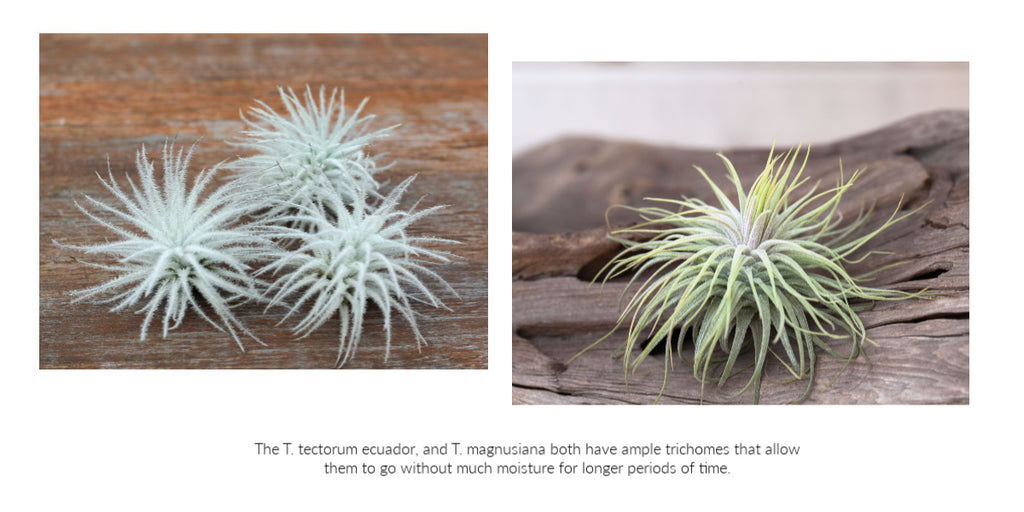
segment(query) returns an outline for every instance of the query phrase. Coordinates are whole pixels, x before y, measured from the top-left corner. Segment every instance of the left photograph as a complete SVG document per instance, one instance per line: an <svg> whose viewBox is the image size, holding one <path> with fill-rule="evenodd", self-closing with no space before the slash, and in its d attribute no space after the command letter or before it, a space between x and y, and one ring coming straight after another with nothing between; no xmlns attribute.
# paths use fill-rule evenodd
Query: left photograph
<svg viewBox="0 0 1024 512"><path fill-rule="evenodd" d="M40 275L39 368L351 368L478 369L487 367L487 147L487 34L317 35L105 35L41 34L40 39Z"/></svg>

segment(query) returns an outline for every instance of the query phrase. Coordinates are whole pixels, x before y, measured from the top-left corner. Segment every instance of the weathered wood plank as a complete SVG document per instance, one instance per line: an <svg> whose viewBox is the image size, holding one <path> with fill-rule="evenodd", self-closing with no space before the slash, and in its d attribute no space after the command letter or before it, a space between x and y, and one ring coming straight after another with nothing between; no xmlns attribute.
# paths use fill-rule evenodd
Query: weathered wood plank
<svg viewBox="0 0 1024 512"><path fill-rule="evenodd" d="M145 342L138 341L141 316L110 312L102 305L71 303L68 292L102 282L110 276L74 262L77 253L57 248L51 240L87 245L110 235L88 219L73 204L85 195L110 200L94 173L107 171L107 158L116 175L134 169L134 153L144 143L152 152L170 138L187 145L201 139L193 160L193 173L235 156L237 149L225 143L243 127L238 114L258 99L281 109L276 86L344 88L349 107L370 96L365 112L376 115L375 127L403 123L393 136L378 143L372 150L389 154L396 163L385 175L392 185L411 175L418 175L403 201L406 208L422 197L419 208L441 204L450 206L414 225L414 234L453 239L460 244L438 246L456 254L459 260L437 269L460 297L443 297L451 312L421 308L419 326L430 344L418 350L410 329L401 322L395 322L390 359L385 363L382 313L371 309L358 355L346 368L483 368L487 366L487 35L326 35L304 36L262 35L41 35L40 45L40 368L332 368L337 354L338 320L330 321L309 338L295 339L286 325L277 325L284 312L243 305L239 317L268 344L265 348L249 339L244 353L232 339L193 314L164 340L152 328Z"/></svg>
<svg viewBox="0 0 1024 512"><path fill-rule="evenodd" d="M579 353L613 329L621 310L617 301L625 282L590 285L599 270L620 248L606 239L605 210L615 204L646 205L645 197L698 197L713 203L709 187L691 167L698 164L723 186L724 172L713 152L589 139L569 139L555 142L515 159L513 165L513 351L513 402L518 403L652 403L663 386L664 354L655 354L627 381L621 361L611 357L626 336L622 330L587 352ZM877 222L894 211L921 210L877 237L868 249L887 252L850 267L853 273L867 272L884 265L901 263L878 274L872 285L907 290L927 288L936 294L932 299L877 303L860 315L874 344L866 347L871 362L820 356L817 380L806 403L965 403L969 401L969 204L968 113L940 112L913 118L858 137L814 147L806 170L811 183L834 184L840 177L840 159L846 177L856 168L867 169L840 207L848 219L873 203ZM676 359L660 403L748 403L750 394L732 399L746 381L701 387L690 368ZM801 396L805 384L779 385L788 375L782 365L769 363L761 403L785 403ZM768 149L727 151L746 187L763 167ZM632 219L620 208L607 216L614 226L627 225Z"/></svg>

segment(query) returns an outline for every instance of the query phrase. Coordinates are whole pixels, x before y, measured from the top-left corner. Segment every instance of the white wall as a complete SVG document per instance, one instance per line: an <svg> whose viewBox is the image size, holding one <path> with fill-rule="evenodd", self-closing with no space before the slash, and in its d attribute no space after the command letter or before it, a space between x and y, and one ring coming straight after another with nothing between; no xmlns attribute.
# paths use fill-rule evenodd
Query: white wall
<svg viewBox="0 0 1024 512"><path fill-rule="evenodd" d="M968 63L762 63L514 63L512 77L512 143L514 155L532 146L568 134L595 135L715 149L742 146L766 146L777 138L781 146L804 142L825 142L867 131L916 113L945 108L968 109Z"/></svg>

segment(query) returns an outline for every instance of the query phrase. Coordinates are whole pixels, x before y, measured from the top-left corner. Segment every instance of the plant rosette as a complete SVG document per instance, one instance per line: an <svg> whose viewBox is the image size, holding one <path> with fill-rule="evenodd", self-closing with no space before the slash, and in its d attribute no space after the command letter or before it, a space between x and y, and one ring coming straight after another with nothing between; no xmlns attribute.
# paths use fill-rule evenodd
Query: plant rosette
<svg viewBox="0 0 1024 512"><path fill-rule="evenodd" d="M237 159L226 166L255 193L251 205L255 213L262 210L262 218L273 219L289 214L286 204L312 208L330 201L333 196L340 196L343 204L352 205L363 195L381 199L376 174L391 167L378 165L385 154L369 155L370 144L390 135L398 124L374 131L368 128L375 115L359 116L369 99L364 99L353 112L346 113L343 91L332 90L328 97L322 85L316 98L308 84L302 99L291 89L278 88L286 113L281 115L261 100L248 110L249 116L241 115L246 128L233 145L250 150L251 154Z"/></svg>
<svg viewBox="0 0 1024 512"><path fill-rule="evenodd" d="M398 208L401 197L415 178L410 177L397 186L373 208L367 207L365 196L357 196L354 204L345 204L340 196L325 196L325 204L314 207L289 205L295 213L278 218L282 221L273 234L279 243L269 258L272 262L256 273L276 276L264 294L269 307L282 306L289 308L282 323L305 308L305 315L292 329L300 337L307 336L336 314L340 320L338 366L343 366L354 354L363 335L364 317L369 305L374 304L383 312L385 339L385 362L391 351L392 311L404 318L411 328L418 348L427 341L418 329L413 302L437 308L448 309L422 280L434 280L455 297L455 290L430 266L452 261L453 254L423 247L427 245L458 243L442 238L412 236L406 231L411 224L443 208L439 206L407 211Z"/></svg>
<svg viewBox="0 0 1024 512"><path fill-rule="evenodd" d="M608 280L629 275L629 286L641 285L625 306L613 330L582 351L586 352L623 327L629 331L620 349L626 381L661 342L665 342L665 376L658 399L665 393L673 350L690 365L701 384L701 401L706 382L720 386L752 366L751 376L733 398L753 389L753 403L758 403L768 355L782 364L795 381L807 379L807 388L795 402L805 400L812 387L818 350L849 362L861 356L864 342L871 342L856 311L873 301L910 299L925 294L869 287L863 283L893 264L854 277L847 272L846 265L860 262L878 251L856 256L876 235L920 209L899 214L902 199L893 214L877 228L861 234L870 217L870 209L844 225L837 209L841 199L864 171L860 170L844 181L841 166L838 185L820 192L817 184L801 196L796 190L808 180L803 175L810 149L797 168L800 147L777 156L773 147L765 167L746 193L729 158L719 154L736 189L738 200L735 205L701 168L695 167L710 185L719 207L697 199L651 199L669 207L624 207L639 213L641 223L609 233L609 237L626 247L597 274L603 286ZM850 353L840 353L829 341L842 338L852 338ZM753 362L746 368L735 368L741 354L753 350ZM692 361L681 357L686 334L693 343Z"/></svg>
<svg viewBox="0 0 1024 512"><path fill-rule="evenodd" d="M238 332L244 333L262 344L233 314L232 308L243 302L259 300L260 284L249 272L270 244L258 225L238 221L245 215L245 207L235 199L237 190L229 184L217 189L204 199L200 197L218 171L216 167L199 173L189 190L186 176L195 145L185 152L169 143L163 147L162 180L157 177L156 168L146 155L145 145L137 153L138 184L128 176L128 190L118 184L108 166L108 179L99 176L103 185L121 203L119 208L85 195L86 201L96 209L95 213L74 202L87 217L119 236L118 240L92 245L69 245L54 241L61 247L115 259L115 264L80 261L86 265L114 273L115 277L104 283L72 293L76 300L115 304L112 311L136 308L145 315L139 339L145 340L150 322L162 313L163 337L180 325L190 309L219 330L230 334L244 351ZM201 301L215 314L208 315Z"/></svg>

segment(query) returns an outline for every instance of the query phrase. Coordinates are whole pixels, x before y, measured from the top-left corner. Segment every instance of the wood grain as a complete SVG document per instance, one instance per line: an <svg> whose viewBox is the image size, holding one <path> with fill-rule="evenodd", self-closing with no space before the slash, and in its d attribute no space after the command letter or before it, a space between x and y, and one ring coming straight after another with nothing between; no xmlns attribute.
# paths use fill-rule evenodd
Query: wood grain
<svg viewBox="0 0 1024 512"><path fill-rule="evenodd" d="M625 331L615 333L589 351L579 353L611 331L620 313L619 296L630 297L623 281L590 286L599 269L622 247L607 239L606 210L614 204L645 205L647 197L698 197L713 203L712 191L691 166L699 165L716 178L725 173L714 151L650 146L638 143L576 138L556 141L516 158L513 163L513 403L529 404L653 403L663 387L665 354L649 358L636 373L627 376L614 352L625 339ZM903 263L879 274L871 285L907 290L927 288L936 294L932 299L877 303L860 315L874 344L866 346L869 359L858 359L847 366L845 359L821 356L811 394L804 403L833 404L899 403L955 404L969 401L969 120L967 112L947 111L919 116L851 139L814 146L806 171L811 183L834 184L840 177L840 161L845 175L861 167L866 171L841 204L841 212L848 218L874 204L877 221L894 211L922 210L873 239L870 250L886 252L849 267L855 275L892 263ZM676 359L659 403L750 403L750 392L735 398L747 379L702 387L690 368ZM806 384L782 385L788 373L780 363L771 361L760 403L787 403L801 396ZM726 151L747 187L763 167L769 151L765 148ZM607 220L614 227L634 222L626 210L611 210Z"/></svg>
<svg viewBox="0 0 1024 512"><path fill-rule="evenodd" d="M423 308L419 326L430 344L418 350L407 325L395 324L389 361L385 362L381 311L371 309L358 354L345 368L487 368L487 35L40 35L40 368L333 368L337 353L338 321L330 321L309 338L295 339L286 325L277 325L284 312L242 306L238 317L268 344L263 347L250 340L244 353L233 340L193 314L164 340L153 329L145 342L138 341L142 316L109 312L107 306L70 302L69 292L96 284L111 277L74 261L75 253L55 246L53 239L72 244L97 243L110 234L87 218L73 204L85 194L102 199L111 199L94 174L110 166L116 174L133 170L135 152L144 143L152 152L170 138L186 145L201 139L193 160L193 173L236 156L227 142L243 127L238 114L258 99L280 109L276 87L343 87L348 106L370 97L365 113L376 114L375 127L403 124L392 136L373 147L396 162L385 176L392 184L417 174L405 198L409 206L422 196L421 208L442 203L449 207L415 225L414 232L456 240L459 246L444 246L460 259L438 270L459 295L444 298L452 312Z"/></svg>

